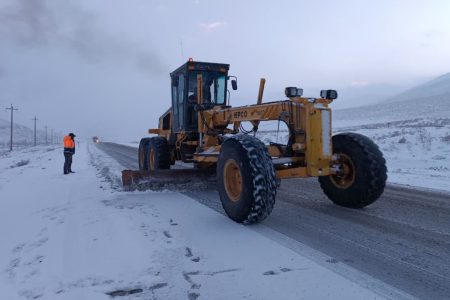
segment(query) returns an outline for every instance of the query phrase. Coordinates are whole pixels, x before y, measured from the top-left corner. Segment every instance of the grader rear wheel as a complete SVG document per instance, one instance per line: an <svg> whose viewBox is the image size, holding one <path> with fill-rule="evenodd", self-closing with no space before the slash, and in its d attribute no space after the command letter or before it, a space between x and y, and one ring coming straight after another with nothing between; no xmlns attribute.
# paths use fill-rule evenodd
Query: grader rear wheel
<svg viewBox="0 0 450 300"><path fill-rule="evenodd" d="M162 137L153 137L149 139L147 150L146 152L147 154L147 164L148 170L153 171L160 169L170 169L170 156L169 147L166 139Z"/></svg>
<svg viewBox="0 0 450 300"><path fill-rule="evenodd" d="M250 224L259 222L266 218L272 211L275 202L277 183L274 169L271 158L264 144L259 140L251 136L245 135L238 135L228 138L222 145L217 166L217 177L219 193L223 208L228 216L233 220L239 223Z"/></svg>
<svg viewBox="0 0 450 300"><path fill-rule="evenodd" d="M339 156L338 165L340 166L340 170L337 174L319 177L319 181L322 189L331 201L338 205L351 208L362 208L374 202L380 197L383 192L387 178L387 172L386 163L381 152L376 144L368 138L362 135L353 133L344 133L333 136L332 140L333 144L333 152Z"/></svg>
<svg viewBox="0 0 450 300"><path fill-rule="evenodd" d="M148 169L148 163L147 156L148 146L150 139L151 138L142 138L139 144L138 153L138 158L139 170L143 171Z"/></svg>
<svg viewBox="0 0 450 300"><path fill-rule="evenodd" d="M150 148L149 151L148 157L149 167L150 170L155 170L155 150L154 148Z"/></svg>

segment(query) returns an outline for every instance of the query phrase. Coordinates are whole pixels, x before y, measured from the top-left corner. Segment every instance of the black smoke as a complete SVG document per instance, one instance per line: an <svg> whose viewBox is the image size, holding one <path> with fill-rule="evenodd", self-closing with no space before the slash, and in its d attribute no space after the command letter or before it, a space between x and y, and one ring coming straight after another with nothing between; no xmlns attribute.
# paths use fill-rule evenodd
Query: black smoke
<svg viewBox="0 0 450 300"><path fill-rule="evenodd" d="M154 75L165 74L166 69L156 50L131 41L127 37L117 35L103 27L98 18L94 13L70 1L46 0L9 0L7 3L0 5L0 44L5 45L11 43L18 47L29 49L33 47L56 47L67 48L89 64L99 63L105 61L117 63L130 62L140 70Z"/></svg>

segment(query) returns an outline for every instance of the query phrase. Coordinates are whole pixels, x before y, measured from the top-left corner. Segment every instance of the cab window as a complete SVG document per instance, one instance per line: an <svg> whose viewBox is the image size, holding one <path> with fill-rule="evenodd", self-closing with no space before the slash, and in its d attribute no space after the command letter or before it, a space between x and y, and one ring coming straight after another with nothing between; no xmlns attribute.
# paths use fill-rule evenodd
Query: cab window
<svg viewBox="0 0 450 300"><path fill-rule="evenodd" d="M191 72L189 76L188 101L192 103L197 103L197 75L200 74L202 75L203 87L203 93L204 101L213 103L219 105L225 105L226 85L226 76L217 72Z"/></svg>

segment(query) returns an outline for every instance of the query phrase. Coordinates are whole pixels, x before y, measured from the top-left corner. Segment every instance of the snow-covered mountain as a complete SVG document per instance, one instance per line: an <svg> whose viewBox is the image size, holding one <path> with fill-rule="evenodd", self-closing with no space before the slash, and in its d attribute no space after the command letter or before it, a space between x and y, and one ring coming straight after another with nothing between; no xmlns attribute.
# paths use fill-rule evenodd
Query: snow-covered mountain
<svg viewBox="0 0 450 300"><path fill-rule="evenodd" d="M441 96L450 95L450 72L449 72L425 83L412 88L400 94L390 98L387 100L388 102L399 101L403 101L411 99L424 99L432 97L437 97Z"/></svg>
<svg viewBox="0 0 450 300"><path fill-rule="evenodd" d="M383 123L416 119L433 118L450 118L450 72L435 79L406 91L385 101L376 104L354 108L343 109L334 111L334 124L338 127L378 123Z"/></svg>
<svg viewBox="0 0 450 300"><path fill-rule="evenodd" d="M339 88L338 91L339 96L337 100L332 104L335 109L340 109L351 108L375 104L390 98L394 95L396 95L404 91L407 87L400 85L378 84L368 85L354 86Z"/></svg>
<svg viewBox="0 0 450 300"><path fill-rule="evenodd" d="M34 130L20 124L14 123L13 130L13 145L20 147L32 145L34 142ZM0 118L0 149L4 149L9 148L10 138L10 122ZM37 139L38 143L42 143L45 139L45 132L37 130Z"/></svg>

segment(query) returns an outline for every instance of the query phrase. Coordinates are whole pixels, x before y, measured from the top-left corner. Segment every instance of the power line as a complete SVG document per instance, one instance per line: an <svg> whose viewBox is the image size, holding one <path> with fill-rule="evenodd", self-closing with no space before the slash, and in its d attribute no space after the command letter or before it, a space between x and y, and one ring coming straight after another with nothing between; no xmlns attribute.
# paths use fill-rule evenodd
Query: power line
<svg viewBox="0 0 450 300"><path fill-rule="evenodd" d="M13 117L14 111L18 111L18 109L13 107L12 103L10 108L6 108L6 110L10 110L11 112L11 123L10 128L11 126L10 139L10 151L14 150L13 149Z"/></svg>

